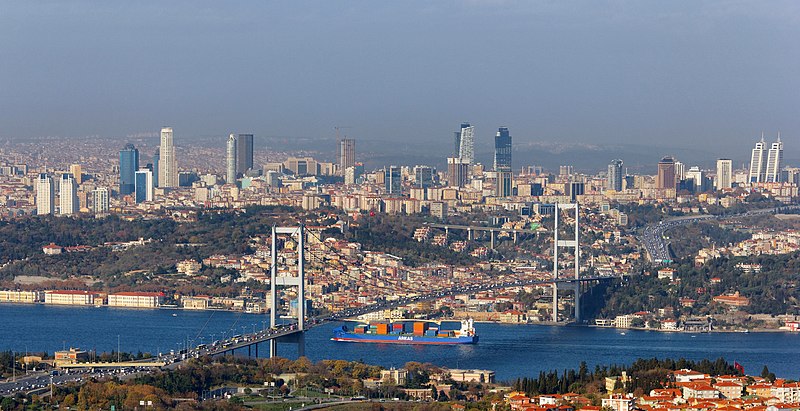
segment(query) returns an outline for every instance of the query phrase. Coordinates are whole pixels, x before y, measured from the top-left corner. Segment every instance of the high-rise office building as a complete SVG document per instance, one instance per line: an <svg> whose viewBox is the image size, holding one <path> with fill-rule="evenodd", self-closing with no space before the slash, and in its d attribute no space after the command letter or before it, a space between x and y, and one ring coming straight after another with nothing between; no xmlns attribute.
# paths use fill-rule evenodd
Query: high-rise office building
<svg viewBox="0 0 800 411"><path fill-rule="evenodd" d="M512 138L507 127L500 127L495 137L494 166L494 170L497 171L503 168L512 169Z"/></svg>
<svg viewBox="0 0 800 411"><path fill-rule="evenodd" d="M155 187L159 187L159 174L160 152L160 148L156 148L156 149L153 155L153 159L152 168L154 179L154 185Z"/></svg>
<svg viewBox="0 0 800 411"><path fill-rule="evenodd" d="M748 182L751 183L758 183L766 181L766 144L762 132L761 140L757 142L751 153L751 158Z"/></svg>
<svg viewBox="0 0 800 411"><path fill-rule="evenodd" d="M254 142L252 134L238 134L236 141L236 158L237 156L236 165L236 171L237 175L243 175L253 169L254 157Z"/></svg>
<svg viewBox="0 0 800 411"><path fill-rule="evenodd" d="M732 188L732 169L733 165L731 159L718 159L716 163L716 190L721 190L723 189Z"/></svg>
<svg viewBox="0 0 800 411"><path fill-rule="evenodd" d="M143 169L135 172L135 203L141 203L147 201L153 201L153 193L154 189L153 180L153 175L151 171L147 169Z"/></svg>
<svg viewBox="0 0 800 411"><path fill-rule="evenodd" d="M109 212L109 192L108 188L104 187L99 187L92 191L92 211L96 214L103 214Z"/></svg>
<svg viewBox="0 0 800 411"><path fill-rule="evenodd" d="M574 167L570 165L561 165L559 168L559 176L570 176L575 173L574 172Z"/></svg>
<svg viewBox="0 0 800 411"><path fill-rule="evenodd" d="M461 158L453 157L448 159L448 185L452 187L462 187L466 185L468 178L469 163L464 162Z"/></svg>
<svg viewBox="0 0 800 411"><path fill-rule="evenodd" d="M355 139L350 139L344 138L339 141L339 169L343 176L346 169L355 165Z"/></svg>
<svg viewBox="0 0 800 411"><path fill-rule="evenodd" d="M37 215L54 214L55 209L54 186L53 179L46 173L40 173L36 181L36 197Z"/></svg>
<svg viewBox="0 0 800 411"><path fill-rule="evenodd" d="M159 166L158 164L159 174L158 180L159 182L159 187L168 188L179 187L179 175L174 144L173 137L173 129L170 127L165 127L161 129Z"/></svg>
<svg viewBox="0 0 800 411"><path fill-rule="evenodd" d="M693 192L698 192L702 191L703 179L704 179L702 170L700 170L699 166L692 166L686 173L685 180L693 182L691 186L686 188Z"/></svg>
<svg viewBox="0 0 800 411"><path fill-rule="evenodd" d="M622 191L623 183L623 161L620 159L615 159L608 165L607 174L607 179L606 188L609 190L613 190L618 192Z"/></svg>
<svg viewBox="0 0 800 411"><path fill-rule="evenodd" d="M672 157L667 156L661 159L658 164L658 171L656 185L657 189L676 189L676 184L675 161Z"/></svg>
<svg viewBox="0 0 800 411"><path fill-rule="evenodd" d="M456 141L458 148L456 157L457 157L465 164L474 164L474 126L472 126L468 123L462 123L460 131L456 133Z"/></svg>
<svg viewBox="0 0 800 411"><path fill-rule="evenodd" d="M72 175L68 173L66 173L61 176L59 188L59 215L72 215L77 213L79 209L79 203L77 195L77 185Z"/></svg>
<svg viewBox="0 0 800 411"><path fill-rule="evenodd" d="M235 184L237 175L237 141L235 135L231 133L227 141L226 150L226 183L231 184Z"/></svg>
<svg viewBox="0 0 800 411"><path fill-rule="evenodd" d="M82 184L82 168L80 164L72 164L70 167L70 174L72 174L77 184Z"/></svg>
<svg viewBox="0 0 800 411"><path fill-rule="evenodd" d="M433 171L432 167L423 165L418 165L414 167L414 186L418 188L427 188L433 186Z"/></svg>
<svg viewBox="0 0 800 411"><path fill-rule="evenodd" d="M501 167L496 170L497 180L495 188L495 196L500 197L508 197L513 195L513 175L512 171L510 167Z"/></svg>
<svg viewBox="0 0 800 411"><path fill-rule="evenodd" d="M783 161L783 144L780 138L780 134L778 134L777 141L772 143L768 153L767 161L765 169L765 182L781 182L781 169Z"/></svg>
<svg viewBox="0 0 800 411"><path fill-rule="evenodd" d="M399 166L389 166L384 169L384 179L385 189L387 194L391 194L400 195L402 187L402 175L401 170Z"/></svg>
<svg viewBox="0 0 800 411"><path fill-rule="evenodd" d="M676 160L674 163L674 168L676 185L677 185L679 181L686 179L686 166L685 164L681 162Z"/></svg>
<svg viewBox="0 0 800 411"><path fill-rule="evenodd" d="M134 181L135 173L139 168L139 153L133 144L129 143L119 152L120 159L119 176L119 192L120 196L128 195L134 192Z"/></svg>

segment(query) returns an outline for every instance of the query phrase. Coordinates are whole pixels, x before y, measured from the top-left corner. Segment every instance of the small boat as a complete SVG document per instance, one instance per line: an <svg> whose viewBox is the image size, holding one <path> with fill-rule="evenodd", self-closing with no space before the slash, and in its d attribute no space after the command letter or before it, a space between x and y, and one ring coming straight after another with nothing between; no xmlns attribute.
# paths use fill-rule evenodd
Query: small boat
<svg viewBox="0 0 800 411"><path fill-rule="evenodd" d="M177 314L173 313L172 315L173 317L177 317Z"/></svg>
<svg viewBox="0 0 800 411"><path fill-rule="evenodd" d="M620 333L620 335L627 335L625 334L627 333L624 332Z"/></svg>

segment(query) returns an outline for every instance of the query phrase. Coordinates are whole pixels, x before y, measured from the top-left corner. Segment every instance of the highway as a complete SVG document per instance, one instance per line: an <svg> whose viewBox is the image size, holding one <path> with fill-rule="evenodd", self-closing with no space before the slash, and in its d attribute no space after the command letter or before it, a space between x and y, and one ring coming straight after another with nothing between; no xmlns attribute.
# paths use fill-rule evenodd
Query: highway
<svg viewBox="0 0 800 411"><path fill-rule="evenodd" d="M752 210L741 214L717 216L711 215L705 215L685 216L670 218L647 226L643 229L639 239L646 251L650 261L660 263L666 261L673 260L669 250L669 243L665 237L665 232L676 227L693 223L700 221L713 220L718 221L774 213L779 211L800 209L799 205L788 205L780 207Z"/></svg>

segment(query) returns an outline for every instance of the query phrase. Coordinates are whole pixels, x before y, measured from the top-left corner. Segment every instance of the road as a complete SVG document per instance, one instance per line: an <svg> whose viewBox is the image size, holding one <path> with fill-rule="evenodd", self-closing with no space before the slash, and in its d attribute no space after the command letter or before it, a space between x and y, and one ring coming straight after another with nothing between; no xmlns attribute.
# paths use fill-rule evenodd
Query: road
<svg viewBox="0 0 800 411"><path fill-rule="evenodd" d="M708 215L685 216L670 218L650 225L644 228L639 238L640 242L646 250L650 261L659 263L672 260L672 256L669 250L669 243L665 237L665 232L676 227L706 220L726 220L736 218L753 216L774 213L778 211L800 209L799 205L790 205L786 206L764 209L752 210L741 214L718 216Z"/></svg>

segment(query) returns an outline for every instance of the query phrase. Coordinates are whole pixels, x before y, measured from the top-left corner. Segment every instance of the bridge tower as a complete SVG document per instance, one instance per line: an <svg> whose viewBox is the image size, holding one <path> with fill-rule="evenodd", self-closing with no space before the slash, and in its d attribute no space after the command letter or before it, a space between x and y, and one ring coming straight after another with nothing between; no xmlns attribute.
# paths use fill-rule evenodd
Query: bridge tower
<svg viewBox="0 0 800 411"><path fill-rule="evenodd" d="M300 332L287 337L281 342L293 342L298 344L298 356L304 356L304 337L306 310L305 285L305 226L302 224L296 227L272 227L271 248L270 293L269 297L270 307L270 326L277 324L277 308L280 302L277 292L277 286L297 286L297 328ZM277 276L278 266L277 243L278 235L284 235L297 239L297 250L298 254L297 263L297 276ZM270 339L269 344L270 358L277 355L278 339Z"/></svg>
<svg viewBox="0 0 800 411"><path fill-rule="evenodd" d="M580 322L580 296L581 288L579 279L580 277L580 254L579 231L579 206L577 202L574 203L556 204L554 215L554 230L553 279L554 279L552 292L553 296L553 322L558 323L558 287L559 273L558 257L560 248L570 248L574 249L574 285L575 301L574 306L576 322ZM575 209L574 220L574 239L563 240L559 240L559 228L560 210Z"/></svg>

